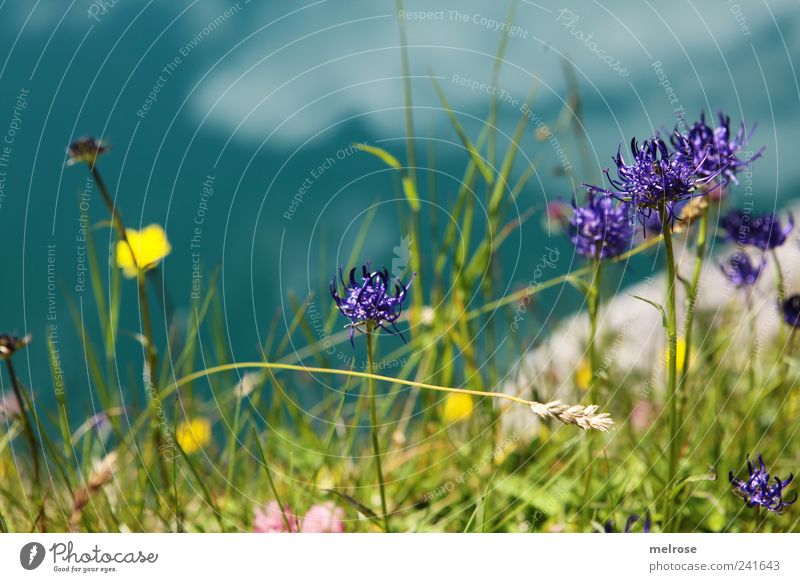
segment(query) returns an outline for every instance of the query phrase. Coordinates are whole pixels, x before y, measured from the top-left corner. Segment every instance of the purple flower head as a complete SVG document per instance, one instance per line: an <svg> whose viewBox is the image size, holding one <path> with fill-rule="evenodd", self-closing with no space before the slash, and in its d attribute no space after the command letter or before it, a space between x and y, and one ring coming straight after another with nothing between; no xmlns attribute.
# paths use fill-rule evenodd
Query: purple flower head
<svg viewBox="0 0 800 582"><path fill-rule="evenodd" d="M800 328L800 295L795 294L785 299L782 306L784 321L789 325L796 328Z"/></svg>
<svg viewBox="0 0 800 582"><path fill-rule="evenodd" d="M747 463L749 476L746 480L735 479L733 472L729 472L729 479L736 494L745 500L748 507L763 507L772 512L781 514L797 500L797 492L790 501L784 500L783 496L785 488L790 484L793 479L792 473L785 481L777 477L772 478L766 470L762 455L759 453L757 466L748 459Z"/></svg>
<svg viewBox="0 0 800 582"><path fill-rule="evenodd" d="M792 214L788 215L787 223L784 227L776 214L765 214L752 217L748 212L741 210L733 210L722 219L721 224L725 231L728 239L739 244L753 246L763 250L767 250L783 245L794 226L794 220Z"/></svg>
<svg viewBox="0 0 800 582"><path fill-rule="evenodd" d="M665 206L671 218L676 203L707 193L702 187L716 176L698 176L698 164L689 162L691 147L687 138L676 132L674 136L675 153L670 153L665 142L657 137L645 141L639 146L635 138L631 142L632 163L628 164L624 161L621 152L621 145L613 159L617 168L617 178L611 178L608 168L604 172L613 189L606 189L601 187L588 185L589 190L612 196L631 205L631 209L640 215L641 220L646 220L658 207ZM700 194L694 194L700 188Z"/></svg>
<svg viewBox="0 0 800 582"><path fill-rule="evenodd" d="M747 244L748 240L749 224L751 218L749 213L742 210L735 209L730 211L720 219L720 226L725 232L725 239L742 245Z"/></svg>
<svg viewBox="0 0 800 582"><path fill-rule="evenodd" d="M720 267L723 273L731 284L738 288L744 288L753 286L757 281L766 264L764 256L758 265L751 263L749 256L745 253L736 253L728 259L727 265L721 265Z"/></svg>
<svg viewBox="0 0 800 582"><path fill-rule="evenodd" d="M761 156L764 147L750 157L742 159L738 155L747 143L749 138L743 122L735 135L731 135L730 124L730 117L718 112L719 123L717 127L710 127L705 120L705 114L701 113L700 121L694 123L688 131L687 142L683 143L673 135L671 139L673 145L676 149L676 156L684 161L688 165L696 167L697 174L701 177L714 177L721 174L726 181L737 183L736 175L739 170L747 166L754 160Z"/></svg>
<svg viewBox="0 0 800 582"><path fill-rule="evenodd" d="M569 221L570 238L576 249L577 253L585 257L602 259L615 257L630 249L633 233L633 229L628 203L616 202L608 196L598 195L590 190L586 206L578 206L573 201L573 213Z"/></svg>
<svg viewBox="0 0 800 582"><path fill-rule="evenodd" d="M356 268L352 268L349 275L349 282L345 281L341 266L338 273L343 290L342 294L335 278L330 284L331 295L339 310L350 322L350 338L352 344L355 330L361 325L374 328L378 327L392 334L396 334L406 341L396 324L401 313L408 289L414 281L414 275L406 285L396 278L394 282L394 294L390 290L391 284L388 272L385 267L378 271L370 271L371 262L367 261L362 267L362 280L358 283L355 276Z"/></svg>
<svg viewBox="0 0 800 582"><path fill-rule="evenodd" d="M627 518L623 533L631 533L635 524L641 520L640 515L632 514ZM642 529L642 533L650 533L652 525L651 517L649 513L646 513ZM605 525L604 528L605 533L616 533L616 532L613 520L608 520Z"/></svg>
<svg viewBox="0 0 800 582"><path fill-rule="evenodd" d="M91 166L93 166L99 156L108 152L109 148L103 141L91 136L86 136L78 139L69 146L68 153L69 158L67 165L69 166L84 162Z"/></svg>

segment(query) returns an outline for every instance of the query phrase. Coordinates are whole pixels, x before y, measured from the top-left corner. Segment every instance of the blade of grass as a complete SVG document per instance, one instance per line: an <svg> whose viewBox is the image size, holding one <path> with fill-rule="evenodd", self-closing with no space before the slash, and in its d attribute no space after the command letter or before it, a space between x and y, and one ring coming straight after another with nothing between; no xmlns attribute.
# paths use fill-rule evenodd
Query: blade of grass
<svg viewBox="0 0 800 582"><path fill-rule="evenodd" d="M494 175L479 152L478 148L474 145L466 134L458 119L448 101L438 81L431 72L430 76L436 93L441 102L456 133L475 165L487 184L491 186L494 181Z"/></svg>
<svg viewBox="0 0 800 582"><path fill-rule="evenodd" d="M496 89L499 85L499 77L508 43L510 26L514 18L518 4L518 0L513 0L510 5L506 18L502 36L494 59L491 78L491 85ZM487 125L490 129L489 135L487 156L490 165L494 166L495 162L496 142L496 129L498 105L498 91L491 91L490 104Z"/></svg>
<svg viewBox="0 0 800 582"><path fill-rule="evenodd" d="M403 11L403 0L396 0L396 8L398 16L398 24L400 40L401 58L401 62L403 81L404 107L404 114L406 133L406 142L407 156L409 171L409 179L416 191L415 137L413 115L413 108L410 70L407 39L404 19L400 18L399 16Z"/></svg>
<svg viewBox="0 0 800 582"><path fill-rule="evenodd" d="M220 528L220 532L224 533L225 531L224 523L222 520L222 515L211 494L204 479L201 477L189 455L185 452L178 442L176 440L175 446L181 454L182 458L184 459L200 489L204 500L212 510L216 520Z"/></svg>
<svg viewBox="0 0 800 582"><path fill-rule="evenodd" d="M405 170L399 160L387 151L381 148L361 143L354 144L357 148L373 155L377 157L390 167L400 172L402 189L408 203L413 212L419 212L420 208L419 196L416 187L415 183L407 172L410 172L410 168Z"/></svg>
<svg viewBox="0 0 800 582"><path fill-rule="evenodd" d="M254 438L257 444L262 462L268 481L271 490L280 509L282 518L287 532L292 532L293 530L285 512L286 507L281 500L274 482L257 432L255 427L253 427Z"/></svg>

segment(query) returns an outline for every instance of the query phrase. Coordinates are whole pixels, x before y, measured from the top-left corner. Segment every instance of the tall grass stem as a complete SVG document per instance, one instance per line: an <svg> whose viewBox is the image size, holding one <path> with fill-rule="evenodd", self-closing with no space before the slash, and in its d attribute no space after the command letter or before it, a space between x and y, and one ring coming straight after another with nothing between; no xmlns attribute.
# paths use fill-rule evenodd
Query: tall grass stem
<svg viewBox="0 0 800 582"><path fill-rule="evenodd" d="M384 528L386 532L390 531L385 489L385 482L382 469L382 459L379 438L379 428L377 420L377 414L376 395L374 383L374 378L370 376L367 380L368 382L370 417L371 437L375 459L376 472L379 485ZM368 324L366 333L367 353L367 360L369 369L373 371L373 354L374 326Z"/></svg>
<svg viewBox="0 0 800 582"><path fill-rule="evenodd" d="M11 382L13 391L21 412L24 421L25 431L31 450L32 458L34 469L34 477L36 489L36 498L40 497L42 491L41 478L41 467L38 442L33 429L33 425L28 414L35 415L33 410L27 411L26 408L32 408L31 404L27 396L23 396L22 389L13 365L11 355L6 360L7 369Z"/></svg>
<svg viewBox="0 0 800 582"><path fill-rule="evenodd" d="M696 251L691 282L687 294L687 309L684 322L684 333L685 349L680 379L681 392L684 393L691 363L691 355L695 311L700 279L706 252L709 216L709 208L707 204L702 210L698 226Z"/></svg>
<svg viewBox="0 0 800 582"><path fill-rule="evenodd" d="M664 531L668 531L672 520L673 504L672 490L675 484L680 446L678 407L677 364L677 332L676 299L675 287L677 278L670 220L670 212L665 203L661 203L658 209L661 219L662 233L664 240L667 268L666 293L666 336L668 343L667 400L669 409L668 417L669 421L668 471L663 494L664 506Z"/></svg>

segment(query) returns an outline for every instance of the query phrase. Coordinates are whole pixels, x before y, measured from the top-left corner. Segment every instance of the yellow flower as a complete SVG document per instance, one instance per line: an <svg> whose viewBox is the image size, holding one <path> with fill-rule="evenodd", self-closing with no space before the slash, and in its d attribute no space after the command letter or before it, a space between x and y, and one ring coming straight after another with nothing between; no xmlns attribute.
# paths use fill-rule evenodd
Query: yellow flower
<svg viewBox="0 0 800 582"><path fill-rule="evenodd" d="M442 412L442 419L445 423L449 424L469 419L472 415L474 406L472 396L468 394L460 393L450 393L446 397Z"/></svg>
<svg viewBox="0 0 800 582"><path fill-rule="evenodd" d="M129 278L135 278L140 271L144 271L157 266L159 262L171 252L171 246L162 227L157 224L152 224L139 231L130 228L126 229L126 234L130 247L123 241L118 241L116 247L116 265L122 269L125 276ZM134 251L132 256L131 249Z"/></svg>
<svg viewBox="0 0 800 582"><path fill-rule="evenodd" d="M592 371L590 362L584 357L579 363L575 371L575 382L578 388L586 392L590 388L592 376Z"/></svg>
<svg viewBox="0 0 800 582"><path fill-rule="evenodd" d="M686 360L686 341L684 337L678 337L676 343L676 368L679 375L682 370ZM664 354L665 370L669 368L670 363L669 344L665 348ZM696 355L694 350L691 350L688 364L690 367Z"/></svg>
<svg viewBox="0 0 800 582"><path fill-rule="evenodd" d="M176 433L176 440L183 451L188 454L194 453L207 445L211 437L211 424L207 419L199 418L188 421L184 421L178 427Z"/></svg>

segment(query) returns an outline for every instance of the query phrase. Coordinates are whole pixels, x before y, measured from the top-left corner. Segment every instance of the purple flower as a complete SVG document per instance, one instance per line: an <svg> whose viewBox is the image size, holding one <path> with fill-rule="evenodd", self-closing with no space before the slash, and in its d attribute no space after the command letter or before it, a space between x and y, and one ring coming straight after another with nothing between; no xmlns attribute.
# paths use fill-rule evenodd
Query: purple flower
<svg viewBox="0 0 800 582"><path fill-rule="evenodd" d="M629 207L627 203L616 202L608 196L597 195L590 191L585 206L578 206L573 202L573 214L569 222L569 232L577 253L585 257L605 259L617 256L630 248L633 235L633 227L630 216Z"/></svg>
<svg viewBox="0 0 800 582"><path fill-rule="evenodd" d="M743 243L742 236L748 232L749 228L748 224L751 218L750 213L739 209L735 209L730 211L720 219L720 225L725 231L727 240L734 241L739 241Z"/></svg>
<svg viewBox="0 0 800 582"><path fill-rule="evenodd" d="M751 217L750 213L742 210L733 210L722 219L721 225L727 234L727 238L740 244L753 246L763 250L767 250L783 245L794 226L793 216L789 214L786 226L782 226L779 218L773 214L765 214Z"/></svg>
<svg viewBox="0 0 800 582"><path fill-rule="evenodd" d="M352 344L355 329L364 324L368 329L378 327L392 334L398 334L405 341L396 323L401 313L408 289L414 281L413 275L408 284L404 284L397 278L394 282L394 294L391 293L389 274L385 267L378 271L370 271L371 262L367 261L362 267L362 280L358 283L355 276L356 268L351 269L349 276L349 283L345 281L341 266L338 273L343 290L342 294L335 278L330 284L331 295L339 310L350 322L350 338Z"/></svg>
<svg viewBox="0 0 800 582"><path fill-rule="evenodd" d="M723 273L731 284L738 288L745 288L754 285L757 281L766 264L766 260L762 257L761 261L757 266L751 263L749 256L745 253L736 253L729 258L727 266L721 265L720 267Z"/></svg>
<svg viewBox="0 0 800 582"><path fill-rule="evenodd" d="M99 156L108 152L109 148L104 142L94 137L86 136L78 139L69 146L68 151L69 158L67 165L69 166L84 162L91 166L93 166Z"/></svg>
<svg viewBox="0 0 800 582"><path fill-rule="evenodd" d="M651 215L652 211L664 206L671 218L676 204L707 192L702 187L716 176L699 176L697 164L691 163L691 145L686 137L676 132L674 136L675 153L670 153L664 141L657 137L645 141L639 146L635 138L631 142L632 164L628 164L624 161L621 152L621 145L613 159L617 168L617 178L611 178L608 168L604 172L613 189L587 185L591 191L615 197L622 201L630 204L632 210L639 214L641 220L645 220ZM701 187L699 194L694 193Z"/></svg>
<svg viewBox="0 0 800 582"><path fill-rule="evenodd" d="M785 322L789 325L796 328L800 328L800 295L792 295L785 299L782 306L782 309Z"/></svg>
<svg viewBox="0 0 800 582"><path fill-rule="evenodd" d="M714 177L721 174L725 179L737 183L736 174L740 169L747 166L754 160L761 156L764 147L750 157L742 159L737 155L747 143L749 138L743 122L740 126L735 136L731 136L730 123L730 117L718 112L719 125L713 128L705 123L705 113L701 113L700 121L694 123L689 130L687 137L688 148L673 135L671 140L676 149L676 156L688 165L696 167L696 173L702 177Z"/></svg>
<svg viewBox="0 0 800 582"><path fill-rule="evenodd" d="M748 458L747 462L749 477L745 480L737 480L731 470L729 474L729 479L737 495L744 499L748 507L763 507L772 512L781 514L792 504L797 500L797 492L790 501L784 500L783 496L785 488L790 484L793 478L792 473L785 481L777 477L772 478L766 470L762 455L758 454L758 466L754 465Z"/></svg>

